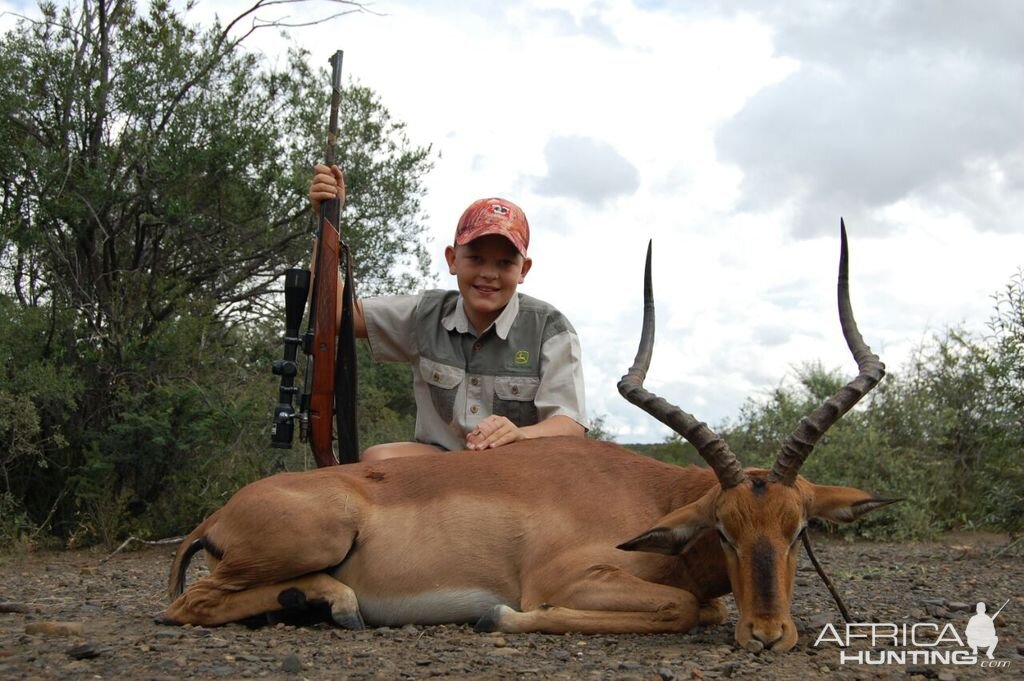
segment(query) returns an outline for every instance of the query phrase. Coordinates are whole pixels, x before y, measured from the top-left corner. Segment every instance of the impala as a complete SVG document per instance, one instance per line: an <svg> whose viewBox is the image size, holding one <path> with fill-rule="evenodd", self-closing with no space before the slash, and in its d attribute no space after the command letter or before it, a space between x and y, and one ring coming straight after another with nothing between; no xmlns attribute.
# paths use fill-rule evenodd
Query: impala
<svg viewBox="0 0 1024 681"><path fill-rule="evenodd" d="M613 444L578 438L549 438L524 441L486 452L458 452L281 474L245 486L182 541L171 568L167 622L215 625L315 602L328 605L333 621L343 627L474 622L481 631L565 633L687 632L697 624L723 623L726 611L719 597L733 592L738 613L734 639L742 645L788 650L798 641L790 610L797 559L797 542L812 516L846 523L893 501L851 488L812 484L797 473L819 437L883 377L884 367L859 334L849 302L846 234L843 226L838 289L840 325L860 371L857 377L805 418L785 442L771 470L744 469L724 441L691 415L642 387L653 349L654 314L649 247L646 266L643 327L636 361L617 386L624 397L688 439L710 467L676 467L631 452ZM186 566L198 551L204 551L211 572L183 591Z"/></svg>

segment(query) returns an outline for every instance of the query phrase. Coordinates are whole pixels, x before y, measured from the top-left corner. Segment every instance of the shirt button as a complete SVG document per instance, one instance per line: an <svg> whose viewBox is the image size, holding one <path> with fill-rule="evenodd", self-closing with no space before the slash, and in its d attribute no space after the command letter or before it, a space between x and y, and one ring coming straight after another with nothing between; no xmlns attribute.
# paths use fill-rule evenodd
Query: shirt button
<svg viewBox="0 0 1024 681"><path fill-rule="evenodd" d="M520 391L519 392L519 387L515 385L514 384L511 388L511 393L515 395L518 395Z"/></svg>
<svg viewBox="0 0 1024 681"><path fill-rule="evenodd" d="M474 352L478 352L481 348L481 344L477 341L472 347L472 348Z"/></svg>
<svg viewBox="0 0 1024 681"><path fill-rule="evenodd" d="M480 382L479 378L477 377L472 377L470 383L474 386L478 386Z"/></svg>
<svg viewBox="0 0 1024 681"><path fill-rule="evenodd" d="M470 407L470 411L473 415L474 414L478 413L479 409L477 405L474 405Z"/></svg>
<svg viewBox="0 0 1024 681"><path fill-rule="evenodd" d="M439 372L434 372L433 377L433 378L435 381L439 381L440 380L440 376Z"/></svg>

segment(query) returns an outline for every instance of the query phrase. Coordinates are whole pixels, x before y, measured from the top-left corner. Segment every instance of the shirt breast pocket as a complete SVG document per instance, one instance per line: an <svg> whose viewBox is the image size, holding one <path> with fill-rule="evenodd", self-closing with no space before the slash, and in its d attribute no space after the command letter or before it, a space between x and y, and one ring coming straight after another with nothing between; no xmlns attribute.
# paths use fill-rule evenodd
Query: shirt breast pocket
<svg viewBox="0 0 1024 681"><path fill-rule="evenodd" d="M465 377L465 371L460 368L440 363L421 357L419 363L421 376L428 386L432 402L442 421L449 424L453 421L455 401L459 387L463 382Z"/></svg>
<svg viewBox="0 0 1024 681"><path fill-rule="evenodd" d="M494 386L495 393L494 397L493 414L507 418L518 427L533 425L538 422L538 413L535 402L541 380L537 377L509 376L496 376Z"/></svg>

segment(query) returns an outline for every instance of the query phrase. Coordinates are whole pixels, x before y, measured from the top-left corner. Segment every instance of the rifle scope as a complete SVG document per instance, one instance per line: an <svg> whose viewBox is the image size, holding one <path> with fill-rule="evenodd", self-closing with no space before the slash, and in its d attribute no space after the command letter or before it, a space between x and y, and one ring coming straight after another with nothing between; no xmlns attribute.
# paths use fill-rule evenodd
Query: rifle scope
<svg viewBox="0 0 1024 681"><path fill-rule="evenodd" d="M310 282L310 272L305 269L292 268L285 271L285 296L286 330L283 338L284 348L284 359L272 362L272 373L281 376L278 403L275 408L271 433L271 447L276 448L291 448L293 439L295 412L292 400L299 390L294 383L298 371L297 352L302 342L300 327L306 304Z"/></svg>

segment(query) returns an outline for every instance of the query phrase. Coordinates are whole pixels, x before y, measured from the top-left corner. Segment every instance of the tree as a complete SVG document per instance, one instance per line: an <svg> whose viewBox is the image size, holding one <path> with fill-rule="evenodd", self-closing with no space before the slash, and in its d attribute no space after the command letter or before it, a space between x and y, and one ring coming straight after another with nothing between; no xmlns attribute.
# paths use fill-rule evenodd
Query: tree
<svg viewBox="0 0 1024 681"><path fill-rule="evenodd" d="M236 457L258 440L261 450L274 396L268 361L280 353L280 275L285 268L307 262L311 243L305 196L311 164L323 155L329 79L323 69L311 69L306 52L294 48L279 68L243 48L244 39L263 24L242 25L268 2L261 0L228 24L200 27L162 0L141 11L130 0L84 0L79 5L40 4L41 20L25 20L0 39L0 184L0 307L5 323L0 335L4 372L0 401L26 405L17 419L0 415L0 435L18 446L2 458L4 492L23 499L34 522L50 517L59 532L68 536L104 503L150 519L169 488L232 451ZM342 219L351 236L361 294L403 291L423 279L430 266L420 241L422 178L429 169L429 148L414 146L371 90L352 84L343 98L339 151L348 172L349 201ZM227 486L275 466L265 460L237 466ZM217 500L194 499L206 508Z"/></svg>

